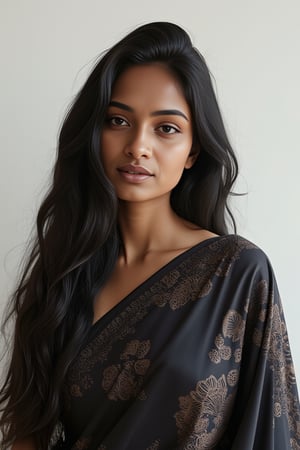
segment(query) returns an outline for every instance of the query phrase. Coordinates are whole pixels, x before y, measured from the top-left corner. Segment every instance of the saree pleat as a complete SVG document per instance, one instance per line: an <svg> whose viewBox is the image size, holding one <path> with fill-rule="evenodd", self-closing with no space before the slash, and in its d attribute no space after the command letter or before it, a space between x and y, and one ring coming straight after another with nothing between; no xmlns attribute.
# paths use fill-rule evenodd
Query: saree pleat
<svg viewBox="0 0 300 450"><path fill-rule="evenodd" d="M209 239L195 246L175 258L138 287L91 327L88 339L83 345L69 370L64 389L62 422L64 434L54 448L78 450L186 450L190 449L245 450L273 450L300 449L300 410L294 371L282 306L272 268L265 254L253 244L238 236L231 235Z"/></svg>

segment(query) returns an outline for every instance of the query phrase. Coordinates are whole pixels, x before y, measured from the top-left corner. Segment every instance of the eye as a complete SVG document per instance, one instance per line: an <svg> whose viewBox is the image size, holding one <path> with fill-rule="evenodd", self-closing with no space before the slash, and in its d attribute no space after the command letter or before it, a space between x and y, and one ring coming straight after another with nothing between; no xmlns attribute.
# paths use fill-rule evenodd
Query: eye
<svg viewBox="0 0 300 450"><path fill-rule="evenodd" d="M107 119L107 123L112 126L115 127L120 127L129 126L128 122L124 119L122 117L116 116L112 116L114 117L108 117Z"/></svg>
<svg viewBox="0 0 300 450"><path fill-rule="evenodd" d="M172 134L179 133L179 130L175 127L171 125L165 124L166 125L162 125L157 129L160 131L164 134L168 134L168 135Z"/></svg>

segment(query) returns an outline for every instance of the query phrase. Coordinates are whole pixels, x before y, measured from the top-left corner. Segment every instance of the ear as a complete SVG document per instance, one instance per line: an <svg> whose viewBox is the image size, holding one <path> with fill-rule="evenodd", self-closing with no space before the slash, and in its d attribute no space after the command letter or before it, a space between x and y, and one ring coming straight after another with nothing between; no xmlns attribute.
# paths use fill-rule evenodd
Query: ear
<svg viewBox="0 0 300 450"><path fill-rule="evenodd" d="M193 146L188 157L185 164L185 169L189 169L193 166L197 159L199 154L199 151L194 149Z"/></svg>

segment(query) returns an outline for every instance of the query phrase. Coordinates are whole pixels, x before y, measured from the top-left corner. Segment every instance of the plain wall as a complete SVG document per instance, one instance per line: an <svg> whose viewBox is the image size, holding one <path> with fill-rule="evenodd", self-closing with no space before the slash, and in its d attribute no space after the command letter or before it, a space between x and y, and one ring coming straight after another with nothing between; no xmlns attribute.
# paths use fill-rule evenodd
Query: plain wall
<svg viewBox="0 0 300 450"><path fill-rule="evenodd" d="M106 2L99 0L56 0L49 2L38 0L1 0L0 22L1 78L1 107L0 203L1 207L0 260L0 309L4 306L15 282L18 265L35 219L37 208L46 189L54 159L58 128L67 106L83 82L98 55L129 31L143 23L156 20L174 21L189 31L195 44L205 57L216 81L216 90L228 131L240 162L240 177L236 187L237 192L248 192L247 196L234 199L233 206L237 219L239 233L259 245L271 259L282 297L296 370L300 380L300 358L299 323L300 311L298 286L300 243L298 232L300 227L299 201L300 195L299 173L300 159L299 139L300 69L300 0L227 0L187 1L167 0Z"/></svg>

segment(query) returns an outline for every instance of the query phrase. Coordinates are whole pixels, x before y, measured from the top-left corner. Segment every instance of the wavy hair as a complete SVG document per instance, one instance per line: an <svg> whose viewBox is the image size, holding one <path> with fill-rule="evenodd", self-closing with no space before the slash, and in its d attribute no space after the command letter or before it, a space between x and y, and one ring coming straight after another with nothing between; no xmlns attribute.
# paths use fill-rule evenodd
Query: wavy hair
<svg viewBox="0 0 300 450"><path fill-rule="evenodd" d="M69 367L86 337L93 321L93 299L111 272L118 257L121 240L117 223L118 200L113 187L104 173L100 157L100 137L115 80L130 66L158 62L164 64L180 81L186 100L191 110L193 123L193 150L199 153L197 160L191 169L185 170L180 181L171 194L171 206L178 215L204 228L221 235L227 233L227 218L231 220L235 231L235 223L227 204L229 195L237 175L237 161L227 136L205 60L193 45L187 33L177 25L165 22L145 24L131 32L101 57L74 101L63 122L59 136L57 156L51 186L38 212L36 226L36 234L16 289L12 296L6 320L15 319L12 352L6 378L1 388L0 401L2 412L0 423L3 435L3 448L7 448L14 440L33 436L39 449L46 449L55 425L59 419L63 383Z"/></svg>

